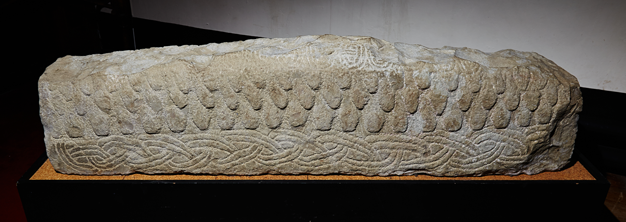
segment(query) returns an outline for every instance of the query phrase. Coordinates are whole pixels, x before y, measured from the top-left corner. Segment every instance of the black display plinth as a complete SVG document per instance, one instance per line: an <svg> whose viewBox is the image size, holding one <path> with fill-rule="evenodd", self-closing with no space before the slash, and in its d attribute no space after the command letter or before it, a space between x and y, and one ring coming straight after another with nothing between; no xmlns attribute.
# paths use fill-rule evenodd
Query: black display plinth
<svg viewBox="0 0 626 222"><path fill-rule="evenodd" d="M542 180L506 181L502 180L482 181L454 180L450 181L390 180L223 180L80 180L29 180L46 160L44 155L18 182L18 188L28 221L171 221L254 220L320 221L425 220L447 220L514 221L581 220L596 221L617 220L603 204L609 187L608 181L582 156L575 154L577 158L596 180Z"/></svg>

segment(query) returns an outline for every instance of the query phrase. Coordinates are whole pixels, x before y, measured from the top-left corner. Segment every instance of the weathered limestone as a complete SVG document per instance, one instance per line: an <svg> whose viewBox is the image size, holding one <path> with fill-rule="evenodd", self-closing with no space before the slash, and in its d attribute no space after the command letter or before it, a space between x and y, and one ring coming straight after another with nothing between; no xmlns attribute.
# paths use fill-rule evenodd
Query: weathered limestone
<svg viewBox="0 0 626 222"><path fill-rule="evenodd" d="M548 170L558 170L568 162L574 148L578 115L582 108L582 99L577 79L551 61L536 53L509 50L487 53L472 49L447 47L433 50L420 45L393 43L367 37L345 37L325 35L282 39L260 39L231 43L158 48L85 56L67 56L50 65L39 80L40 110L48 156L56 170L63 173L89 175L143 173L191 173L247 175L264 174L325 174L402 175L421 173L444 176L537 173Z"/></svg>

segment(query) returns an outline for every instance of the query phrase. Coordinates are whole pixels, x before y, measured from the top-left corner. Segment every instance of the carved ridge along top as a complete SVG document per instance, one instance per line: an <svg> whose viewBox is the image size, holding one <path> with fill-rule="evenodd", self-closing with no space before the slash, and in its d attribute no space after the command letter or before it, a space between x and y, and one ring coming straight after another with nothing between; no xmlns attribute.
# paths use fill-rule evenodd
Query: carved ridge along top
<svg viewBox="0 0 626 222"><path fill-rule="evenodd" d="M404 175L420 173L442 176L534 173L559 169L567 163L573 151L578 115L582 108L582 98L576 78L538 53L509 50L487 53L473 49L446 47L437 49L364 37L323 35L281 39L259 39L237 42L196 46L173 46L86 56L65 56L49 66L39 80L40 110L48 155L56 170L64 173L89 175L142 173L194 173L252 175L268 173L295 174L323 174Z"/></svg>

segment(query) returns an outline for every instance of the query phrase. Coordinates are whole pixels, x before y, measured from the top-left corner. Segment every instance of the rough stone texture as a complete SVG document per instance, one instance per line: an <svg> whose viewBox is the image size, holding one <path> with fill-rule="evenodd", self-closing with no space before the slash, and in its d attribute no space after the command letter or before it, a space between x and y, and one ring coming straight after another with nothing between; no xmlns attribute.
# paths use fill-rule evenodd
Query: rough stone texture
<svg viewBox="0 0 626 222"><path fill-rule="evenodd" d="M444 176L537 173L548 170L558 170L568 162L574 148L578 115L582 108L582 99L577 79L551 61L535 53L509 50L487 53L472 49L447 47L432 49L419 45L392 43L368 37L345 37L326 35L281 39L259 39L232 43L156 48L77 57L69 56L59 59L48 68L39 80L40 114L45 130L45 141L48 155L55 169L63 173L92 175L142 173L193 173L246 175L265 174L326 174L403 175L421 173Z"/></svg>

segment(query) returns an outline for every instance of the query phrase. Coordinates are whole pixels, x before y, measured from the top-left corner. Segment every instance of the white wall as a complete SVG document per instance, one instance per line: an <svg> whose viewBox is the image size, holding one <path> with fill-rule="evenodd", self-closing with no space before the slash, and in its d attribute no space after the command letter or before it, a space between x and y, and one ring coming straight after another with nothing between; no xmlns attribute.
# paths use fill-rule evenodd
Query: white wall
<svg viewBox="0 0 626 222"><path fill-rule="evenodd" d="M301 35L323 34L371 36L393 42L402 42L422 45L433 48L445 46L468 47L490 52L509 48L524 51L535 51L550 59L577 77L583 87L626 93L626 1L620 0L589 1L575 0L554 1L540 0L529 1L515 0L474 1L452 0L404 1L359 1L353 0L265 1L225 0L210 1L192 0L131 0L132 10L135 17L201 28L262 37L293 37Z"/></svg>

